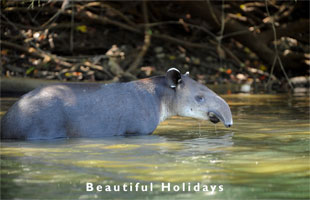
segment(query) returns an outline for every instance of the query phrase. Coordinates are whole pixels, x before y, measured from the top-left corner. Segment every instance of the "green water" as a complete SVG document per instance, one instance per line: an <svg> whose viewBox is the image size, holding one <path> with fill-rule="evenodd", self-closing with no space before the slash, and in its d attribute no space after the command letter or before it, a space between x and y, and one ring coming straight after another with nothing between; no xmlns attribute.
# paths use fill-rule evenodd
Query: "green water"
<svg viewBox="0 0 310 200"><path fill-rule="evenodd" d="M46 141L1 141L1 199L160 199L310 199L310 194L309 126L309 97L294 97L283 95L230 95L224 97L231 106L234 119L234 126L228 130L221 123L215 126L209 122L204 122L187 118L175 117L162 123L153 135L145 136L117 137L110 137L99 139L73 139ZM102 185L104 190L106 186L132 184L133 192L115 191L86 191L86 183L91 183L95 185ZM12 98L2 98L1 116L16 99ZM136 192L134 187L138 182L141 186L153 184L153 191L142 192L140 186ZM162 190L162 184L170 184L172 191ZM193 191L196 184L200 184L200 191ZM173 186L180 187L180 192L173 191ZM186 191L182 191L183 182L186 186ZM211 186L216 188L212 193Z"/></svg>

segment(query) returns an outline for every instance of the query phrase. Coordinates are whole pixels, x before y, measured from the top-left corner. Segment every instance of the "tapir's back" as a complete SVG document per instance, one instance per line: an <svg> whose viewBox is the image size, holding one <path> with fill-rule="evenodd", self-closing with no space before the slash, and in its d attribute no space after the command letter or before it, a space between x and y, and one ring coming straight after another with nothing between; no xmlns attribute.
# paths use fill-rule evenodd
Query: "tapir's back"
<svg viewBox="0 0 310 200"><path fill-rule="evenodd" d="M16 139L43 139L67 137L96 137L112 135L121 135L127 133L150 133L156 128L158 121L159 109L157 105L158 101L154 95L135 82L128 83L100 84L57 84L36 89L28 93L12 106L3 118L1 122L1 138Z"/></svg>

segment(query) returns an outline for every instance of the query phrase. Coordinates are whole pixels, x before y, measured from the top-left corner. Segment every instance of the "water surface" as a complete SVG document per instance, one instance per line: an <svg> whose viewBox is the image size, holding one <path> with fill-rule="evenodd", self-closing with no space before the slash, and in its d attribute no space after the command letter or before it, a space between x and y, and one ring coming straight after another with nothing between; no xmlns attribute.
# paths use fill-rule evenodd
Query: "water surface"
<svg viewBox="0 0 310 200"><path fill-rule="evenodd" d="M8 199L124 199L310 199L309 137L309 97L295 97L284 95L230 95L224 97L231 106L234 120L234 127L227 129L221 123L215 126L209 122L200 121L188 118L174 117L162 123L153 134L148 136L110 137L98 139L69 139L46 141L1 141L1 199ZM86 192L86 185L89 181L95 185L109 186L128 184L153 185L153 191L140 191L100 192ZM5 113L7 109L16 99L12 98L1 98L1 116ZM162 190L161 185L170 183L171 188L176 185L181 188L179 192ZM207 186L209 191L201 191L195 192L193 187L198 184ZM186 184L186 191L182 191L182 184ZM217 187L212 193L211 185Z"/></svg>

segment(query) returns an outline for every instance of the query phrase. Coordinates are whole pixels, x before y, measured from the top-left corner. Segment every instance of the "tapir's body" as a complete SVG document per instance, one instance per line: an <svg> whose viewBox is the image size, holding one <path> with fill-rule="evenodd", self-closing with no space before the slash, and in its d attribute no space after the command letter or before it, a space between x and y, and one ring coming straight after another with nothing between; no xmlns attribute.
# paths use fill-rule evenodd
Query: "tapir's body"
<svg viewBox="0 0 310 200"><path fill-rule="evenodd" d="M23 96L21 100L16 103L2 121L2 132L6 133L8 138L33 138L82 137L94 137L129 134L149 134L153 132L159 123L160 106L159 102L161 97L157 95L159 88L147 88L149 85L139 81L126 83L115 83L106 85L100 84L58 84L36 89ZM161 78L157 78L152 81L161 81Z"/></svg>
<svg viewBox="0 0 310 200"><path fill-rule="evenodd" d="M232 125L232 121L230 109L224 100L219 97L209 89L193 80L186 75L180 75L180 81L182 77L183 86L177 84L173 78L167 79L167 76L161 76L125 83L99 84L57 84L38 88L28 93L13 105L1 121L1 138L8 139L46 139L70 137L96 137L131 134L151 134L156 128L160 122L173 115L179 115L193 117L203 119L210 119L209 112L215 113L218 118L226 125ZM195 107L198 103L193 103L187 98L191 94L178 95L178 90L185 90L182 92L191 93L192 86L196 90L200 91L211 98L215 98L214 104L216 108L211 111L207 109L202 112L195 111ZM223 112L217 116L221 106L225 107ZM194 85L186 88L186 84ZM195 101L194 95L192 100ZM184 95L186 98L182 99Z"/></svg>

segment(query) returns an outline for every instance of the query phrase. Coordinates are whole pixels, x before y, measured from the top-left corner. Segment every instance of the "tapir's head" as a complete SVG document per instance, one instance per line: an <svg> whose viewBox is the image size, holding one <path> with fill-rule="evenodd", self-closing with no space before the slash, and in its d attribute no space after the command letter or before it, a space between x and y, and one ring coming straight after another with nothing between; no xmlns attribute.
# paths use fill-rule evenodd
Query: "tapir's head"
<svg viewBox="0 0 310 200"><path fill-rule="evenodd" d="M231 111L227 103L222 98L205 86L201 84L190 78L188 73L183 75L176 68L172 68L167 71L166 77L166 81L169 87L175 91L174 107L174 111L177 115L205 120L209 120L214 123L221 121L227 128L233 125L233 123Z"/></svg>

